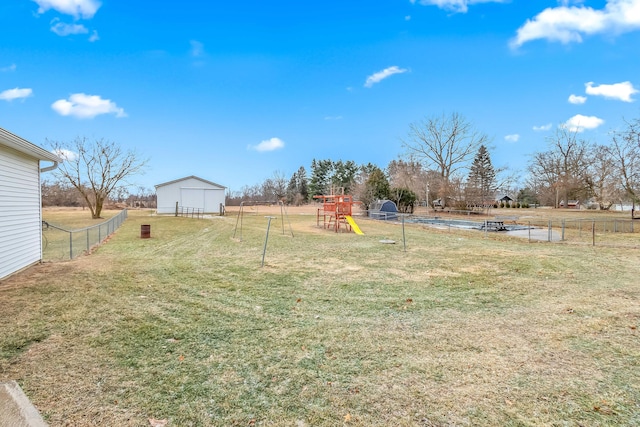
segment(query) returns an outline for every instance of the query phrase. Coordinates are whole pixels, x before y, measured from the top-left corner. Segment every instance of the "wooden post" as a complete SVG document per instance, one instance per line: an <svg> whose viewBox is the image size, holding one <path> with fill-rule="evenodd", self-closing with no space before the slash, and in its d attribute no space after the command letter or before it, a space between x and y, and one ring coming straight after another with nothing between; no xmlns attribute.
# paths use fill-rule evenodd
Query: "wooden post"
<svg viewBox="0 0 640 427"><path fill-rule="evenodd" d="M178 215L178 203L180 202L176 202L175 205L175 217L179 216Z"/></svg>

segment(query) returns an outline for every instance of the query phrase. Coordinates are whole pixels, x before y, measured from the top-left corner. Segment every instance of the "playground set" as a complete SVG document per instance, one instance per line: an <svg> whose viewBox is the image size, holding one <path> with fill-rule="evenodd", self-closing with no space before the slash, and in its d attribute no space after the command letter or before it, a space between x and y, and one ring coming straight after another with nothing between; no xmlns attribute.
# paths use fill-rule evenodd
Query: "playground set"
<svg viewBox="0 0 640 427"><path fill-rule="evenodd" d="M323 228L328 229L333 228L335 232L339 232L343 230L350 232L352 231L360 235L364 234L360 229L353 219L352 214L352 208L354 204L359 203L353 200L353 196L342 194L333 194L333 190L331 195L315 195L314 199L322 200L323 206L317 210L317 225L320 226L320 220L322 216Z"/></svg>
<svg viewBox="0 0 640 427"><path fill-rule="evenodd" d="M243 219L245 215L245 208L248 208L253 211L248 214L255 216L260 215L258 210L260 206L280 206L280 215L282 232L283 236L286 233L285 220L287 221L290 235L294 238L293 232L286 208L285 204L281 201L242 201L240 207L236 220L236 224L233 235L233 238L239 237L239 240L242 241L242 233ZM275 217L264 216L269 219L269 226L271 223L271 219L275 219Z"/></svg>

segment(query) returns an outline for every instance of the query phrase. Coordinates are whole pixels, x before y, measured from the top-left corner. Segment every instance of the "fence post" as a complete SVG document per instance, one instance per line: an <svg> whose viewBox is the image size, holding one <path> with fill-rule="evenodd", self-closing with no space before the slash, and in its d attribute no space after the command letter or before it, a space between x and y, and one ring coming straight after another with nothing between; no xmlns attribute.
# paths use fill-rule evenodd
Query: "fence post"
<svg viewBox="0 0 640 427"><path fill-rule="evenodd" d="M531 221L528 221L528 240L530 244L531 242Z"/></svg>
<svg viewBox="0 0 640 427"><path fill-rule="evenodd" d="M552 220L549 220L548 223L548 242L552 242Z"/></svg>
<svg viewBox="0 0 640 427"><path fill-rule="evenodd" d="M562 219L561 225L562 229L562 235L561 240L564 241L565 241L565 219Z"/></svg>
<svg viewBox="0 0 640 427"><path fill-rule="evenodd" d="M73 259L73 232L71 232L69 233L70 239L70 259Z"/></svg>
<svg viewBox="0 0 640 427"><path fill-rule="evenodd" d="M405 216L406 215L402 214L402 227L403 243L403 247L405 253L406 251L406 244L405 225Z"/></svg>
<svg viewBox="0 0 640 427"><path fill-rule="evenodd" d="M89 231L89 227L88 229L87 227L86 234L87 251L89 251L90 247Z"/></svg>
<svg viewBox="0 0 640 427"><path fill-rule="evenodd" d="M579 237L581 237L582 222L584 222L580 219L578 223L579 223Z"/></svg>
<svg viewBox="0 0 640 427"><path fill-rule="evenodd" d="M592 223L592 246L595 246L595 220L593 220Z"/></svg>
<svg viewBox="0 0 640 427"><path fill-rule="evenodd" d="M263 251L261 267L264 267L264 262L266 253L267 245L269 234L270 226L272 218L273 219L277 217L275 217L268 216L265 218L268 218L268 222L265 240Z"/></svg>

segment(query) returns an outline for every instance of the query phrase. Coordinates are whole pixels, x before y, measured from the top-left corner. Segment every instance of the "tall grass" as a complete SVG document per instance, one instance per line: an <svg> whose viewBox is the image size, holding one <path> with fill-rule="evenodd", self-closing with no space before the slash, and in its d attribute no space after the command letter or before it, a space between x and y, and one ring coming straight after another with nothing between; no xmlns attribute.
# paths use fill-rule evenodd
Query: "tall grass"
<svg viewBox="0 0 640 427"><path fill-rule="evenodd" d="M243 219L243 240L233 239L235 217L198 220L131 213L128 221L94 254L69 262L42 265L0 283L0 379L16 378L51 425L149 425L149 419L165 420L172 426L281 425L439 426L450 425L640 425L640 369L638 251L528 243L524 240L484 238L483 233L449 233L417 226L406 226L407 252L403 251L400 226L358 219L365 236L317 229L312 216L290 216L295 238L282 231L278 221L272 223L264 267L260 266L267 222L262 214ZM150 224L152 239L139 239L140 224ZM397 245L380 244L381 239L397 240Z"/></svg>

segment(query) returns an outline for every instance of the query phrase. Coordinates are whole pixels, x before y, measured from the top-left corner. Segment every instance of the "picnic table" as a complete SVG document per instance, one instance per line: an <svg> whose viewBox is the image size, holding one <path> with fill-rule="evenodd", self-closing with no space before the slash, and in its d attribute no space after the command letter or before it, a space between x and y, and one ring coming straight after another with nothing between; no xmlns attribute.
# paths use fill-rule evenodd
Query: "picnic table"
<svg viewBox="0 0 640 427"><path fill-rule="evenodd" d="M504 231L507 229L504 225L504 221L498 220L487 220L482 224L482 229L497 231Z"/></svg>

